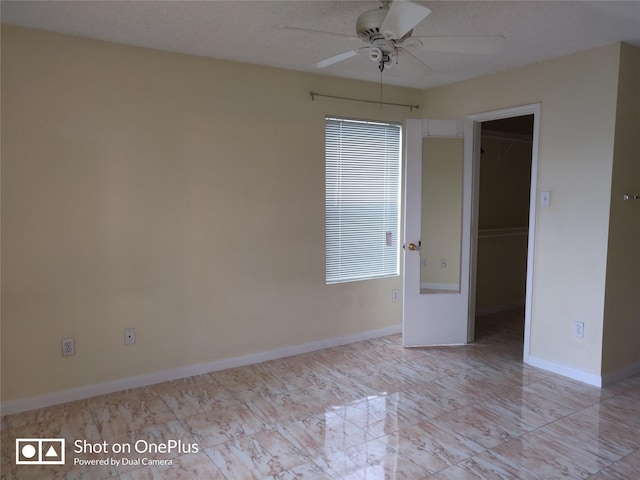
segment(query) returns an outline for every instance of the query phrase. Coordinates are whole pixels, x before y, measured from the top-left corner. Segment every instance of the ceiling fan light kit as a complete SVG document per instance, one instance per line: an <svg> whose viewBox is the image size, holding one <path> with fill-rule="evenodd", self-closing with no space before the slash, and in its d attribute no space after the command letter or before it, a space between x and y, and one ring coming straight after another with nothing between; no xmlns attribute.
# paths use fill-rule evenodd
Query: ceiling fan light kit
<svg viewBox="0 0 640 480"><path fill-rule="evenodd" d="M379 61L383 58L383 54L381 50L380 49L376 47L372 47L369 51L369 58L374 61L378 62Z"/></svg>

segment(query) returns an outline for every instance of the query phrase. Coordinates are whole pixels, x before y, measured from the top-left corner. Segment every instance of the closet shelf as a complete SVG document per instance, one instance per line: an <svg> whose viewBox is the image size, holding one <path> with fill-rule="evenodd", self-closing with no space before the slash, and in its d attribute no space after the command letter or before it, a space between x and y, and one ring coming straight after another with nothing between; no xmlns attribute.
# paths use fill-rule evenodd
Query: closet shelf
<svg viewBox="0 0 640 480"><path fill-rule="evenodd" d="M528 227L501 227L503 228L498 228L478 229L478 239L489 238L503 237L520 236L524 236L528 235Z"/></svg>

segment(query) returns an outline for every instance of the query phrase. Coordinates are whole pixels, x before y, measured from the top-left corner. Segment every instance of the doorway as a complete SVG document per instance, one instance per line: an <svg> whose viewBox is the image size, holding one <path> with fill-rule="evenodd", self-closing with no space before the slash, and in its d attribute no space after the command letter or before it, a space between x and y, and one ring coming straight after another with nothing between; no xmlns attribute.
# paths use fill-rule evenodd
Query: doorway
<svg viewBox="0 0 640 480"><path fill-rule="evenodd" d="M527 242L529 230L529 211L534 115L528 115L481 122L481 145L478 214L478 226L476 268L476 288L475 309L476 313L475 340L482 343L484 335L502 333L503 339L518 343L521 349L524 341L524 312L526 292Z"/></svg>
<svg viewBox="0 0 640 480"><path fill-rule="evenodd" d="M527 362L529 354L529 338L531 323L531 296L532 292L536 202L537 196L537 165L540 104L479 114L471 116L477 123L475 198L476 237L474 257L475 271L475 297L474 302L476 314L474 337L482 342L482 328L510 330L512 340L522 345L522 359Z"/></svg>

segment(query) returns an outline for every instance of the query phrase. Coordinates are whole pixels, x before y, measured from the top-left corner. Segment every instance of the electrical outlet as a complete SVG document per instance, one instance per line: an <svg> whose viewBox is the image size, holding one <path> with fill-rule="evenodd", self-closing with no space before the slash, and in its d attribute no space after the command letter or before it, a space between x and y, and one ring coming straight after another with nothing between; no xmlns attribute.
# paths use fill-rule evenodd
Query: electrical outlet
<svg viewBox="0 0 640 480"><path fill-rule="evenodd" d="M124 344L127 345L135 344L135 328L128 328L124 329Z"/></svg>
<svg viewBox="0 0 640 480"><path fill-rule="evenodd" d="M425 268L426 266L426 259L421 259L420 262L420 266L421 268Z"/></svg>
<svg viewBox="0 0 640 480"><path fill-rule="evenodd" d="M62 356L70 356L75 354L75 349L74 338L65 338L61 340L62 352Z"/></svg>
<svg viewBox="0 0 640 480"><path fill-rule="evenodd" d="M399 299L399 291L398 289L394 289L393 291L392 289L392 302L397 303Z"/></svg>
<svg viewBox="0 0 640 480"><path fill-rule="evenodd" d="M584 322L579 321L575 321L574 324L574 336L579 338L583 338L584 336Z"/></svg>

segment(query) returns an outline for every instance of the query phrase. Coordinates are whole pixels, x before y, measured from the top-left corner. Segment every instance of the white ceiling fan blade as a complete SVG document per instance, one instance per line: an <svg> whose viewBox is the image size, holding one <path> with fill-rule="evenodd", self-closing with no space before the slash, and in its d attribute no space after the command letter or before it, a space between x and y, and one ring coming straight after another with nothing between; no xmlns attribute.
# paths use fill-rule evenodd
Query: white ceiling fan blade
<svg viewBox="0 0 640 480"><path fill-rule="evenodd" d="M412 36L411 39L416 39L420 40L422 44L421 48L425 50L449 52L472 53L483 53L488 54L497 51L504 43L505 37L501 35L483 35L479 36L469 35L463 35L461 36Z"/></svg>
<svg viewBox="0 0 640 480"><path fill-rule="evenodd" d="M382 34L389 39L400 39L421 22L431 13L431 10L423 6L404 0L394 0L390 5L389 10L382 24L381 29Z"/></svg>
<svg viewBox="0 0 640 480"><path fill-rule="evenodd" d="M412 57L428 70L431 72L434 72L433 68L429 66L429 65L416 55L408 49L404 48L400 50L402 53L406 53Z"/></svg>
<svg viewBox="0 0 640 480"><path fill-rule="evenodd" d="M358 49L356 50L348 51L328 58L320 61L314 64L315 67L319 69L324 68L352 57L358 55L362 49Z"/></svg>

